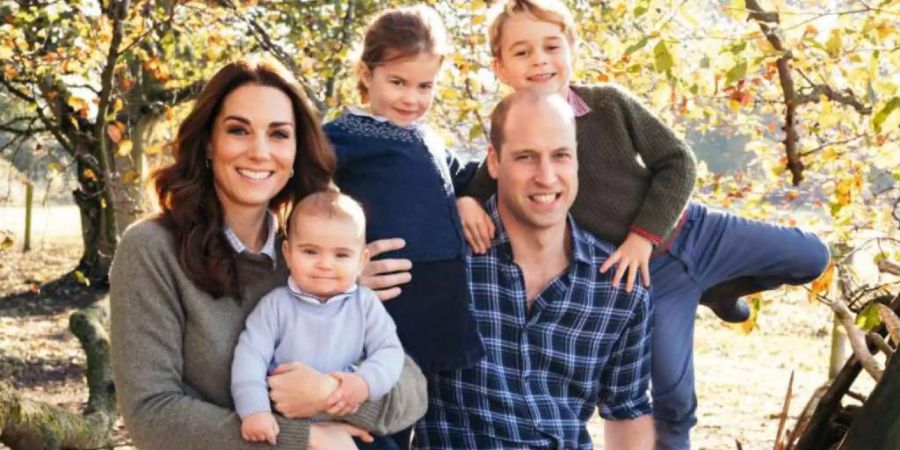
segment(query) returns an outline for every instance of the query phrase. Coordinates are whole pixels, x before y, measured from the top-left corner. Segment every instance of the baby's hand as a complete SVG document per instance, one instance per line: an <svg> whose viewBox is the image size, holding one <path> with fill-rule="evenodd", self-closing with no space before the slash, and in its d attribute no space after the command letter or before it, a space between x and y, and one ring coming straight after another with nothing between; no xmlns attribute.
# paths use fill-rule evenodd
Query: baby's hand
<svg viewBox="0 0 900 450"><path fill-rule="evenodd" d="M337 372L330 374L340 381L340 385L332 394L326 402L327 413L333 416L343 416L354 413L358 410L360 406L369 396L369 387L367 383L360 375L354 373Z"/></svg>
<svg viewBox="0 0 900 450"><path fill-rule="evenodd" d="M241 435L244 440L251 442L267 442L272 445L277 445L276 438L280 430L275 417L270 413L262 412L248 415L243 419L241 427Z"/></svg>
<svg viewBox="0 0 900 450"><path fill-rule="evenodd" d="M474 253L479 254L485 254L490 247L495 233L495 228L492 219L485 211L477 200L471 197L461 197L457 199L457 205L461 220L465 237Z"/></svg>

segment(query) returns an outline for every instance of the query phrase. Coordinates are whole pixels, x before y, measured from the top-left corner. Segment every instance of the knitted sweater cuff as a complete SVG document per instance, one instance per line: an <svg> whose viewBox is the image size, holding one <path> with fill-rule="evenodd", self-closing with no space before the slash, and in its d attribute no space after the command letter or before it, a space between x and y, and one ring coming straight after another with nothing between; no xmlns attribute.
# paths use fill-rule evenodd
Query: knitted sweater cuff
<svg viewBox="0 0 900 450"><path fill-rule="evenodd" d="M298 419L294 420L285 418L279 415L275 415L279 428L279 433L277 437L278 448L289 449L307 449L309 445L310 429L310 423L308 420Z"/></svg>
<svg viewBox="0 0 900 450"><path fill-rule="evenodd" d="M636 225L632 225L630 228L630 231L643 237L651 242L654 246L658 246L663 242L663 238L647 230Z"/></svg>

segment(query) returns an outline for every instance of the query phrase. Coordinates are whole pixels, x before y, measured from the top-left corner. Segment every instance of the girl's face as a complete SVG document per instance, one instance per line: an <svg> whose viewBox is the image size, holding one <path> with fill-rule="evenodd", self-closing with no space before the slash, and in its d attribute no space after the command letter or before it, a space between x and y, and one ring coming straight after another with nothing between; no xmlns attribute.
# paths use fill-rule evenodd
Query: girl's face
<svg viewBox="0 0 900 450"><path fill-rule="evenodd" d="M246 84L229 93L223 101L218 115L214 120L208 153L217 196L227 216L250 209L267 209L270 201L285 187L290 177L296 154L295 120L291 100L286 94L277 88L252 84Z"/></svg>
<svg viewBox="0 0 900 450"><path fill-rule="evenodd" d="M517 91L524 89L532 89L545 93L558 93L565 96L568 90L572 67L570 43L559 25L549 22L537 20L527 14L516 14L509 17L501 27L500 48L499 56L495 58L493 66L495 73L502 82Z"/></svg>
<svg viewBox="0 0 900 450"><path fill-rule="evenodd" d="M439 71L442 60L439 56L424 52L416 55L376 66L362 74L362 81L368 90L369 104L372 113L385 117L397 126L407 126L422 118L428 110L433 97L434 80Z"/></svg>

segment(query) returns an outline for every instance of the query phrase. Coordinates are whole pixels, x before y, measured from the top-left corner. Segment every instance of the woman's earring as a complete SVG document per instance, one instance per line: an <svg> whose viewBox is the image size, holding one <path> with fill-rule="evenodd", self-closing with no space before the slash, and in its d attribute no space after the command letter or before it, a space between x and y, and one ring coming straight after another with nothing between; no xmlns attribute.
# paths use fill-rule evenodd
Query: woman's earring
<svg viewBox="0 0 900 450"><path fill-rule="evenodd" d="M294 174L294 170L292 169L290 173L289 178L292 178Z"/></svg>
<svg viewBox="0 0 900 450"><path fill-rule="evenodd" d="M211 159L207 158L205 160L205 166L208 170L210 167L210 160Z"/></svg>

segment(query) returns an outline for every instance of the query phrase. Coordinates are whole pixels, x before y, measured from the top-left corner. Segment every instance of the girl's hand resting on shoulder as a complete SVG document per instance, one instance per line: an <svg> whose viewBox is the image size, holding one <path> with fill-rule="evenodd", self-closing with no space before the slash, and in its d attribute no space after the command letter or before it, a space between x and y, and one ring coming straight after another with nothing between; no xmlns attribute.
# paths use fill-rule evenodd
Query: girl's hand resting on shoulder
<svg viewBox="0 0 900 450"><path fill-rule="evenodd" d="M491 242L495 234L495 227L491 218L477 200L471 197L459 197L457 200L457 205L461 220L465 237L473 252L477 254L484 254L491 246Z"/></svg>

